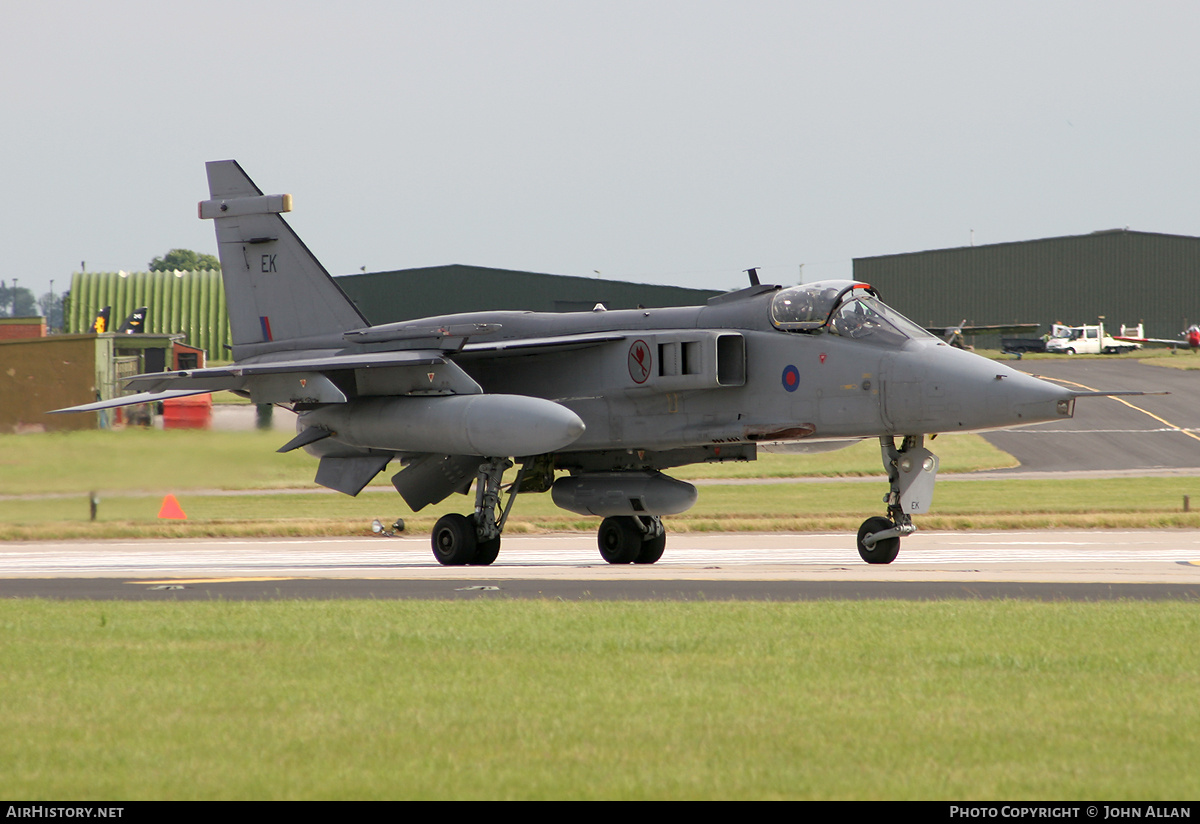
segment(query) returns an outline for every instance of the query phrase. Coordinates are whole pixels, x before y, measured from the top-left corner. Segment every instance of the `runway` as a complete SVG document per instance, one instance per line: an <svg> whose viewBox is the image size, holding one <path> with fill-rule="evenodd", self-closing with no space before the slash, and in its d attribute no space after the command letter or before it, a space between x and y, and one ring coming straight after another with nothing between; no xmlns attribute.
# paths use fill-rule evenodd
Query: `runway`
<svg viewBox="0 0 1200 824"><path fill-rule="evenodd" d="M1152 365L1128 359L1066 358L1010 361L1006 364L1079 391L1131 390L1170 393L1120 398L1088 397L1076 400L1073 419L983 433L986 440L1020 460L1022 472L1063 471L1119 471L1189 469L1200 467L1200 404L1196 403L1200 372ZM1193 357L1181 353L1178 358Z"/></svg>
<svg viewBox="0 0 1200 824"><path fill-rule="evenodd" d="M453 594L501 593L509 596L619 598L674 597L793 599L820 597L1045 597L1060 598L1167 597L1200 600L1200 532L1122 531L928 532L905 539L898 561L882 567L861 562L849 534L732 533L671 535L665 556L658 564L613 566L601 562L593 534L507 535L499 560L490 567L442 567L433 560L426 537L402 538L15 543L0 545L0 597L29 596L76 598L209 597L460 597Z"/></svg>

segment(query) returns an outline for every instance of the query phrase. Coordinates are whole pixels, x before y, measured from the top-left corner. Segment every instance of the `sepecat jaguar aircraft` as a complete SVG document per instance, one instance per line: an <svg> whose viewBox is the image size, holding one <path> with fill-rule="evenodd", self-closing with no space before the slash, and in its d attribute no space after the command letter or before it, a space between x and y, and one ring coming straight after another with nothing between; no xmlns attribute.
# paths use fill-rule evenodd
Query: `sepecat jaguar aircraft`
<svg viewBox="0 0 1200 824"><path fill-rule="evenodd" d="M401 465L391 482L413 511L476 487L474 512L442 516L432 532L433 554L442 565L491 564L499 553L502 531L518 493L550 491L556 506L600 518L598 549L608 563L655 563L667 544L662 517L682 513L696 502L697 489L662 472L692 463L755 460L758 450L820 451L878 437L889 485L885 514L866 519L857 533L858 552L867 563L891 563L902 538L915 530L911 517L930 508L939 459L925 445L926 436L1070 418L1077 393L946 344L888 307L867 283L837 279L787 288L757 283L710 299L704 306L563 313L501 311L451 315L371 326L281 216L292 208L291 195L264 195L235 160L207 163L210 198L199 204L199 216L215 222L233 341L231 366L138 375L126 384L135 394L61 411L86 411L222 390L295 410L298 434L279 451L302 448L319 459L315 483L355 496L392 461ZM502 474L515 463L521 466L505 497Z"/></svg>

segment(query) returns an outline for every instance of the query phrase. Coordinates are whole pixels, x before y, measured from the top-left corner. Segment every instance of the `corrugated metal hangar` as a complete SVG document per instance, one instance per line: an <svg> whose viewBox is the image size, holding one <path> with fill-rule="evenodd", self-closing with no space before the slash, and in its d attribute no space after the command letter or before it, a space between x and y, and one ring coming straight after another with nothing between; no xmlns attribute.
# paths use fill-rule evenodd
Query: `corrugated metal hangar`
<svg viewBox="0 0 1200 824"><path fill-rule="evenodd" d="M911 319L925 326L951 326L965 321L969 324L1041 323L1044 333L1054 321L1074 325L1094 323L1102 315L1109 330L1144 321L1146 336L1172 338L1200 319L1200 238L1117 229L1081 235L854 259L854 278L876 286L883 300Z"/></svg>
<svg viewBox="0 0 1200 824"><path fill-rule="evenodd" d="M443 266L336 277L336 282L373 325L439 315L488 310L591 311L598 302L611 309L702 304L717 291L459 265ZM147 306L146 331L154 333L184 333L191 344L204 348L212 359L223 359L230 336L225 295L219 272L75 273L72 278L67 332L89 332L97 312L105 306L112 307L111 322L114 326L137 307Z"/></svg>
<svg viewBox="0 0 1200 824"><path fill-rule="evenodd" d="M1125 230L1114 230L1082 235L861 258L854 259L854 277L876 287L885 301L916 322L928 326L1040 323L1044 333L1054 321L1077 326L1104 316L1110 330L1144 321L1146 336L1172 338L1200 318L1200 238ZM612 309L703 304L718 291L460 265L451 265L337 277L337 282L373 325L452 313L494 310L589 311L599 302ZM209 351L210 357L223 358L229 330L218 273L138 273L126 276L108 273L73 277L68 331L84 332L100 307L113 305L113 323L137 306L148 305L147 332L186 333L190 342Z"/></svg>
<svg viewBox="0 0 1200 824"><path fill-rule="evenodd" d="M625 282L595 278L546 274L464 265L450 265L338 277L337 283L374 325L437 315L494 310L520 310L554 312L590 311L600 302L610 310L703 304L718 291Z"/></svg>

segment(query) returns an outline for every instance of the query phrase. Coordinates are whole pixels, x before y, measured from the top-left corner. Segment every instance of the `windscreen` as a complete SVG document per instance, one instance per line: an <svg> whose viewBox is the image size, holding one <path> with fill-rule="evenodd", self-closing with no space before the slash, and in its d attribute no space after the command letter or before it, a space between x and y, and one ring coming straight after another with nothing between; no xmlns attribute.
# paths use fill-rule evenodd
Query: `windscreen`
<svg viewBox="0 0 1200 824"><path fill-rule="evenodd" d="M773 298L770 311L773 324L781 330L813 333L822 331L848 338L897 345L911 339L934 339L927 332L879 300L869 286L851 281L823 281L782 290Z"/></svg>

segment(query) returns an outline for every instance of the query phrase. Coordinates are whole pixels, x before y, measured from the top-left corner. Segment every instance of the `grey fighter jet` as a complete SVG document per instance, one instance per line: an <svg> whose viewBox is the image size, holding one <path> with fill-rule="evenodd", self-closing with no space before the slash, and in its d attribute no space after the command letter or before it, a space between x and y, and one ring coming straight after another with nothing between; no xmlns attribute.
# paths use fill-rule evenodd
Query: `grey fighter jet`
<svg viewBox="0 0 1200 824"><path fill-rule="evenodd" d="M402 466L391 481L413 511L475 486L474 512L442 516L432 532L433 554L442 565L489 564L496 559L506 518L518 493L549 491L558 507L603 518L598 531L599 552L608 563L655 563L667 544L662 517L682 513L696 502L696 488L662 471L691 463L754 460L758 449L817 451L878 437L889 485L885 514L867 518L857 533L858 552L867 563L890 563L913 526L911 516L929 510L939 460L925 445L926 436L1069 418L1079 394L953 347L893 311L865 282L827 281L787 288L757 283L691 307L567 313L482 312L371 326L281 216L292 208L291 195L264 195L234 160L207 163L211 199L199 203L199 215L215 223L233 338L233 366L139 375L127 383L137 394L62 411L86 411L221 390L296 410L299 433L279 451L303 448L319 459L315 483L355 496L391 462ZM521 468L504 496L501 477L516 461Z"/></svg>

